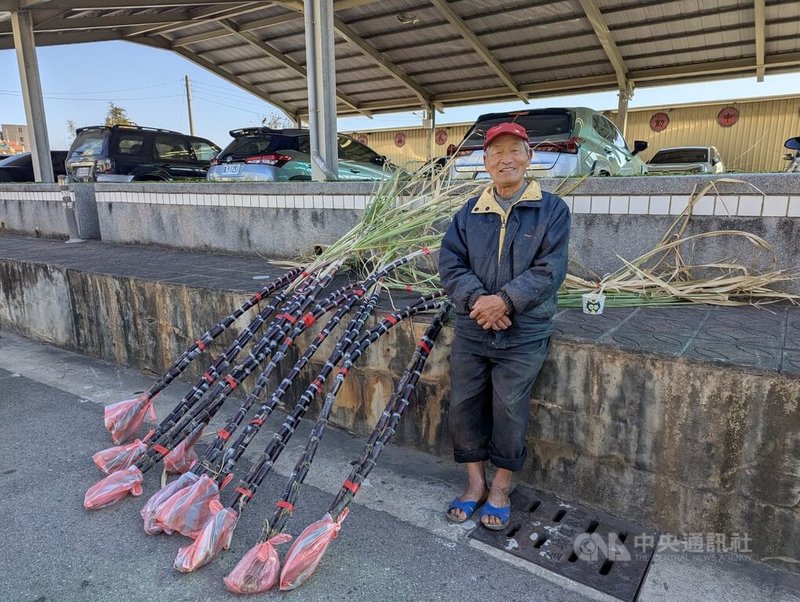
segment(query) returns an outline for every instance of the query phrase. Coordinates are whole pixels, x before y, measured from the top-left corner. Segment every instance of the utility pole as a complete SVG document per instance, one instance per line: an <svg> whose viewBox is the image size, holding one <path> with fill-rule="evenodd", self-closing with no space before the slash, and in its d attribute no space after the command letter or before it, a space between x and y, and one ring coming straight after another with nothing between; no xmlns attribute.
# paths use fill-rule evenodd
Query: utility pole
<svg viewBox="0 0 800 602"><path fill-rule="evenodd" d="M189 125L190 135L194 136L195 132L194 130L193 115L192 101L190 80L188 76L189 75L185 75L185 87L187 104Z"/></svg>

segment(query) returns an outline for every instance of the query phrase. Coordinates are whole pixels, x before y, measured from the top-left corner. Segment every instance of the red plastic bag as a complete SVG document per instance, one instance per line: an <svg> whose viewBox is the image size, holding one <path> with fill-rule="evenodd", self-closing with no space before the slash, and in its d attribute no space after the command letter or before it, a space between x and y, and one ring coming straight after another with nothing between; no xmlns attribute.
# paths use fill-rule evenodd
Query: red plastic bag
<svg viewBox="0 0 800 602"><path fill-rule="evenodd" d="M212 517L211 504L214 500L219 504L219 489L216 483L207 475L202 475L198 481L187 487L180 489L162 503L156 511L153 520L163 531L169 534L176 532L194 539L198 537L206 524Z"/></svg>
<svg viewBox="0 0 800 602"><path fill-rule="evenodd" d="M151 422L156 422L157 418L153 405L152 400L145 395L122 401L106 406L104 410L104 420L105 428L111 432L112 440L115 444L121 444L133 438L146 417Z"/></svg>
<svg viewBox="0 0 800 602"><path fill-rule="evenodd" d="M211 502L211 511L213 516L194 542L190 545L179 549L174 564L174 568L183 573L187 573L205 565L216 557L221 550L229 548L232 537L238 518L238 513L230 508L224 508L219 501Z"/></svg>
<svg viewBox="0 0 800 602"><path fill-rule="evenodd" d="M164 486L150 498L140 512L144 522L144 529L146 533L153 535L164 531L154 520L155 514L159 507L168 499L173 496L176 492L193 484L200 478L193 473L189 472L180 476L179 478Z"/></svg>
<svg viewBox="0 0 800 602"><path fill-rule="evenodd" d="M259 543L248 551L228 576L223 579L226 586L229 591L240 594L250 594L266 592L276 585L280 574L280 560L275 546L291 541L292 535L281 533L264 542Z"/></svg>
<svg viewBox="0 0 800 602"><path fill-rule="evenodd" d="M138 459L147 450L147 444L143 443L140 439L136 439L134 442L113 447L95 453L92 457L94 462L103 473L108 474L128 468L135 463Z"/></svg>
<svg viewBox="0 0 800 602"><path fill-rule="evenodd" d="M126 469L112 473L88 489L85 495L84 507L89 510L99 509L109 506L126 497L129 493L135 496L141 495L143 491L142 485L143 479L143 474L135 465Z"/></svg>
<svg viewBox="0 0 800 602"><path fill-rule="evenodd" d="M194 448L204 429L200 428L191 434L182 441L168 454L163 459L165 467L167 472L173 474L182 474L187 472L198 459L198 455Z"/></svg>
<svg viewBox="0 0 800 602"><path fill-rule="evenodd" d="M291 547L285 559L280 581L280 590L285 591L297 588L310 578L323 556L331 542L337 535L341 528L341 525L350 510L346 508L335 522L329 513L321 519L310 525L299 535Z"/></svg>

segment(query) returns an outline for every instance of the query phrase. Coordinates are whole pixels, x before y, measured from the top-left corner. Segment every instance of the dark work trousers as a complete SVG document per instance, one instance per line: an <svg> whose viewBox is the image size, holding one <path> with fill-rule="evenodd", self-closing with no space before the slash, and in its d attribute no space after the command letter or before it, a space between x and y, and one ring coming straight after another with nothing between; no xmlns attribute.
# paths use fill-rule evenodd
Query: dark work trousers
<svg viewBox="0 0 800 602"><path fill-rule="evenodd" d="M527 455L526 438L530 409L531 389L549 350L549 337L512 347L496 348L491 344L476 341L456 335L451 348L451 384L449 424L454 443L455 462L462 463L490 460L496 467L518 472L522 467Z"/></svg>

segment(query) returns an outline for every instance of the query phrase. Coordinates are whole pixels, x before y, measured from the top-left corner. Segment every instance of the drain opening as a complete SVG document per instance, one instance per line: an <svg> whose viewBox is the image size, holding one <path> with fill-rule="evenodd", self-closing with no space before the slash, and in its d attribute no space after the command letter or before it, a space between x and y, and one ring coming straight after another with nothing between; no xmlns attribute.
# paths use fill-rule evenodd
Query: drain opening
<svg viewBox="0 0 800 602"><path fill-rule="evenodd" d="M544 543L549 539L547 535L545 535L540 538L533 544L535 549L536 548L541 548Z"/></svg>
<svg viewBox="0 0 800 602"><path fill-rule="evenodd" d="M628 535L626 532L622 532L617 535L618 540L620 544L624 544L625 541Z"/></svg>
<svg viewBox="0 0 800 602"><path fill-rule="evenodd" d="M552 520L557 523L561 521L566 514L566 510L562 509L560 509L555 515Z"/></svg>
<svg viewBox="0 0 800 602"><path fill-rule="evenodd" d="M534 513L538 508L541 504L541 500L535 500L531 505L528 510L528 513Z"/></svg>
<svg viewBox="0 0 800 602"><path fill-rule="evenodd" d="M602 575L608 575L611 569L615 562L607 559L600 568L599 573Z"/></svg>
<svg viewBox="0 0 800 602"><path fill-rule="evenodd" d="M586 530L586 533L594 533L599 525L599 521L592 520Z"/></svg>
<svg viewBox="0 0 800 602"><path fill-rule="evenodd" d="M519 530L521 526L522 525L519 524L512 526L506 534L507 537L513 537Z"/></svg>

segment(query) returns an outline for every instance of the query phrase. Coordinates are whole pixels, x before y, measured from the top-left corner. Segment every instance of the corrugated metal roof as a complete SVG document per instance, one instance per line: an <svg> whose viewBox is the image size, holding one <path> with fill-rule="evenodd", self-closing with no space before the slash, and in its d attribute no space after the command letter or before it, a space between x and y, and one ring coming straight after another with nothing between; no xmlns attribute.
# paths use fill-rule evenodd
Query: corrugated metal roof
<svg viewBox="0 0 800 602"><path fill-rule="evenodd" d="M435 107L618 88L621 84L638 87L725 77L769 74L800 70L800 2L794 0L565 0L535 3L527 0L392 0L334 0L337 21L336 54L338 109L341 115L421 108L420 89ZM121 39L175 51L296 116L307 112L304 26L301 1L253 2L233 0L41 0L26 7L33 12L37 45L45 45ZM352 32L405 75L401 77L379 65L366 49L352 41ZM0 48L13 48L9 19L0 12ZM20 0L0 0L0 11L16 9Z"/></svg>

